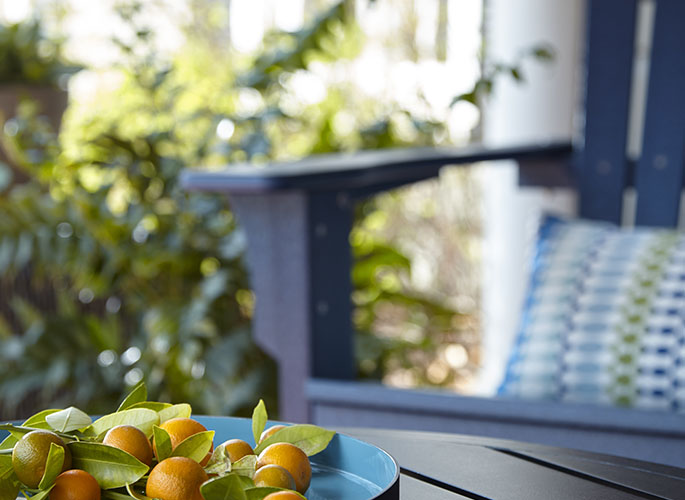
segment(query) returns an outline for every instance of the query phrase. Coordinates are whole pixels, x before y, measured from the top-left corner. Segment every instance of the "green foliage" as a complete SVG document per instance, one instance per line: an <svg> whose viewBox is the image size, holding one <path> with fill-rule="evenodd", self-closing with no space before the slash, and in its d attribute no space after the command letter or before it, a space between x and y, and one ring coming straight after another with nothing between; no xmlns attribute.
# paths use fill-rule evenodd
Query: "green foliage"
<svg viewBox="0 0 685 500"><path fill-rule="evenodd" d="M263 63L262 92L243 84L248 74L254 77L255 61L240 61L197 40L171 61L155 57L140 9L134 6L121 11L131 31L139 36L134 45L119 44L129 61L121 71L123 82L120 88L80 107L74 104L68 113L59 138L27 103L3 140L14 161L30 174L31 182L13 186L0 200L0 271L9 281L23 276L29 266L32 290L48 290L53 307L45 309L18 294L13 300L0 350L0 399L5 415L13 415L13 404L28 395L34 404L63 406L67 400L91 412L103 411L129 385L144 376L154 397L189 402L202 413L247 413L257 394L273 402L274 367L249 338L249 325L253 300L242 261L244 239L224 198L181 191L177 176L184 166L340 149L343 140L334 134L332 122L341 105L341 92L333 92L323 103L306 105L296 114L282 109L289 75L306 70L306 60L327 58L335 40L355 36L356 29L344 30L344 9L333 8L297 35L270 35L277 43L255 58ZM293 36L307 55L280 57L282 39ZM235 125L235 133L228 139L217 138L216 129L223 119ZM293 141L299 143L298 150L285 150ZM215 66L226 69L219 72L207 71ZM257 103L245 108L246 99ZM386 128L378 137L389 136Z"/></svg>
<svg viewBox="0 0 685 500"><path fill-rule="evenodd" d="M61 80L62 77L67 77L80 69L80 67L68 64L62 59L60 42L45 36L40 22L37 19L9 25L0 25L0 83L20 83L43 84L54 86L67 83Z"/></svg>
<svg viewBox="0 0 685 500"><path fill-rule="evenodd" d="M465 328L463 324L469 316L458 312L434 299L409 292L404 284L411 272L411 263L401 252L374 237L370 227L381 211L372 202L360 207L360 221L353 230L351 238L353 252L356 262L352 277L355 291L352 297L355 305L354 319L357 330L357 359L360 377L379 379L394 369L414 369L418 385L432 385L425 372L425 362L419 363L419 358L433 357L440 346L453 341ZM375 328L377 318L382 311L391 311L402 323L406 331L421 332L420 335L407 335L401 336L379 335Z"/></svg>
<svg viewBox="0 0 685 500"><path fill-rule="evenodd" d="M130 386L146 378L152 398L191 403L199 413L247 414L260 395L274 407L274 366L251 341L249 328L254 302L242 260L245 240L224 198L181 191L178 180L181 169L195 165L212 165L248 160L256 162L341 150L434 144L444 133L444 124L417 119L400 108L363 99L346 84L329 85L321 102L300 102L293 94L291 79L312 75L310 66L355 56L363 44L361 33L342 5L334 6L298 33L270 33L264 51L252 57L217 48L212 33L190 38L182 51L169 60L156 53L140 2L118 7L135 43L116 42L127 60L119 70L120 86L89 101L71 103L60 136L56 135L31 104L24 104L3 137L4 147L31 178L28 183L11 185L0 197L0 271L6 285L18 289L17 283L28 280L29 294L14 293L9 309L0 318L0 410L5 418L16 413L15 404L27 398L35 406L74 404L91 413L103 413ZM356 323L360 330L359 352L363 376L380 377L392 358L410 364L412 350L431 351L442 338L438 332L459 330L460 314L436 301L408 294L399 284L410 263L398 250L372 238L363 225L376 209L371 201L361 207L352 243L358 262L354 271ZM410 323L425 330L419 342L389 341L371 334L373 314L387 305L403 310ZM0 164L0 179L9 179L11 171ZM47 296L47 305L35 303L35 295ZM340 128L341 116L354 125Z"/></svg>
<svg viewBox="0 0 685 500"><path fill-rule="evenodd" d="M496 84L502 77L509 77L519 84L525 82L525 78L523 70L524 63L529 60L536 61L542 63L549 63L553 61L555 56L554 48L544 43L532 46L521 52L513 63L491 62L485 65L480 76L472 89L467 92L458 95L453 98L450 105L453 106L458 102L463 101L469 102L475 105L480 105L484 98L492 94Z"/></svg>
<svg viewBox="0 0 685 500"><path fill-rule="evenodd" d="M22 335L6 338L12 349L2 348L3 389L25 395L39 390L38 401L73 399L78 405L98 412L121 394L126 373L132 382L145 375L154 394L174 400L187 400L208 412L232 412L247 404L251 395L262 390L270 372L261 368L267 360L249 341L249 317L237 301L238 292L247 289L247 278L240 261L244 241L223 198L186 194L178 187L178 175L184 164L178 156L160 151L177 131L153 132L132 138L122 137L111 126L83 143L77 158L67 158L55 139L36 133L39 128L21 117L14 120L19 130L12 149L30 170L34 181L14 188L0 202L3 214L0 231L6 256L1 271L15 273L29 264L36 288L54 288L55 311L38 310L26 300L16 299L13 310Z"/></svg>

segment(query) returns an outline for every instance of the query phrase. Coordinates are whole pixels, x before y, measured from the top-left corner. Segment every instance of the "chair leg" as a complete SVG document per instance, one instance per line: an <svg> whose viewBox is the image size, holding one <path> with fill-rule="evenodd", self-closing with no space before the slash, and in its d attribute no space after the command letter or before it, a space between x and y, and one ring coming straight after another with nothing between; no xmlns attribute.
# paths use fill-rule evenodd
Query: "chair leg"
<svg viewBox="0 0 685 500"><path fill-rule="evenodd" d="M338 193L279 192L264 194L244 194L231 196L231 205L247 235L248 243L247 260L252 286L256 296L256 306L253 330L255 342L277 361L279 368L279 412L282 419L304 422L310 420L309 406L305 392L305 382L312 377L346 380L355 377L350 295L351 290L349 233L352 217L351 208Z"/></svg>

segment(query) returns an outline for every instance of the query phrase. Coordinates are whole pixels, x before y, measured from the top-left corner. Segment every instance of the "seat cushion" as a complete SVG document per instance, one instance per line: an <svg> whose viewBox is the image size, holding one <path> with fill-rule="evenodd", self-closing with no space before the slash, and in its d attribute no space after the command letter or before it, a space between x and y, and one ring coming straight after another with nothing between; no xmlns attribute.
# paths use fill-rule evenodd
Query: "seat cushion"
<svg viewBox="0 0 685 500"><path fill-rule="evenodd" d="M627 230L603 223L549 218L541 225L533 267L531 283L524 309L521 326L499 393L504 396L627 406L685 412L685 234L670 230L644 228Z"/></svg>

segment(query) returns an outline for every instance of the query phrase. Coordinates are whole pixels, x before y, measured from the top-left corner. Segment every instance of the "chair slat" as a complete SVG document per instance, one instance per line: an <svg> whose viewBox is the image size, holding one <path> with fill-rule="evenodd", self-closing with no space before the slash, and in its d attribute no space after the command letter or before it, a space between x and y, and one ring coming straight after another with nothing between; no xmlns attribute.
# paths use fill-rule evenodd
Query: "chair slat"
<svg viewBox="0 0 685 500"><path fill-rule="evenodd" d="M582 217L620 223L623 194L627 181L627 165L626 150L637 6L637 0L604 0L588 2L588 35L586 63L587 78L586 95L585 142L579 165L580 212Z"/></svg>
<svg viewBox="0 0 685 500"><path fill-rule="evenodd" d="M683 184L683 168L685 140L685 55L685 0L658 0L656 9L649 84L643 141L642 154L638 162L636 174L637 202L636 225L677 226L680 197Z"/></svg>

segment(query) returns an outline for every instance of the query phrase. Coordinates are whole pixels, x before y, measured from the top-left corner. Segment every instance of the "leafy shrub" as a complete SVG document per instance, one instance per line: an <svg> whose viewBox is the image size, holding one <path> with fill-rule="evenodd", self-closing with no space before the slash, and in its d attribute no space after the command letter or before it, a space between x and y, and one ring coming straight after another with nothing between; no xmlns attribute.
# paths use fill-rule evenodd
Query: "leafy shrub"
<svg viewBox="0 0 685 500"><path fill-rule="evenodd" d="M7 417L17 410L11 404L28 393L39 406L73 403L91 412L103 411L131 384L144 376L155 398L190 401L198 412L228 414L251 408L257 395L274 400L275 367L251 341L248 328L254 301L241 260L245 241L223 197L182 192L177 182L183 167L234 160L280 157L341 149L347 141L332 132L335 115L344 104L344 92L332 90L324 102L291 113L284 104L288 77L313 62L335 59L334 47L347 47L351 55L360 42L343 6L335 6L297 34L271 34L272 46L246 65L198 40L167 64L157 55L141 22L141 9L133 4L120 12L138 36L135 47L119 44L131 57L119 89L84 105L73 104L66 117L63 133L58 138L27 104L6 130L5 145L15 162L30 172L31 182L13 186L0 200L0 271L8 279L25 277L28 265L32 294L15 293L0 339L0 400ZM380 145L394 144L390 114L374 128L359 134L353 142ZM219 139L215 131L222 121L236 128L229 139ZM39 307L29 298L48 290L48 306ZM246 111L241 105L247 95L259 104Z"/></svg>
<svg viewBox="0 0 685 500"><path fill-rule="evenodd" d="M7 25L0 24L0 83L20 83L43 84L55 86L67 83L60 78L67 77L81 68L64 62L61 52L61 45L59 41L46 36L39 21L35 19L28 21Z"/></svg>
<svg viewBox="0 0 685 500"><path fill-rule="evenodd" d="M409 144L396 129L399 123L412 129L411 144L431 145L444 125L418 120L399 108L366 101L343 85L329 87L324 101L292 108L288 81L311 65L354 56L363 42L343 3L333 7L297 33L270 33L265 51L253 59L217 49L210 37L190 39L183 51L168 62L153 50L140 3L121 6L120 13L136 37L135 45L118 44L130 58L119 74L122 82L117 90L100 94L94 101L72 103L59 137L28 103L5 130L3 141L14 162L30 173L30 182L13 186L0 195L0 270L12 299L0 318L0 408L5 419L23 411L14 404L25 396L35 406L74 404L91 413L102 412L143 376L154 399L190 402L198 413L240 414L250 410L259 395L273 403L275 367L252 342L248 331L254 300L242 261L245 240L224 198L181 191L177 180L183 167L247 160L263 161L345 149L390 147ZM432 321L424 348L433 349L432 332L452 328L459 316L450 307L378 283L379 275L408 273L409 261L397 249L367 236L353 241L358 262L354 274L357 326L361 329L360 358L374 360L376 370L361 370L364 376L379 377L387 359L413 346L379 340L370 333L375 308L390 303ZM335 128L336 115L354 109L359 126L343 134ZM360 221L374 213L373 200L359 209ZM0 190L8 184L9 170L0 166ZM231 131L217 138L217 128ZM19 283L29 282L23 294Z"/></svg>

